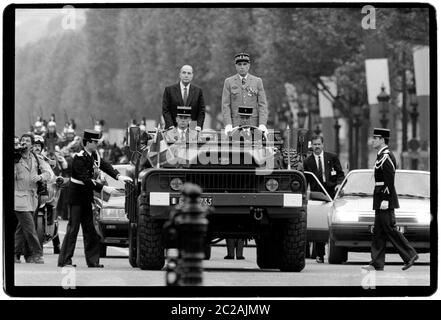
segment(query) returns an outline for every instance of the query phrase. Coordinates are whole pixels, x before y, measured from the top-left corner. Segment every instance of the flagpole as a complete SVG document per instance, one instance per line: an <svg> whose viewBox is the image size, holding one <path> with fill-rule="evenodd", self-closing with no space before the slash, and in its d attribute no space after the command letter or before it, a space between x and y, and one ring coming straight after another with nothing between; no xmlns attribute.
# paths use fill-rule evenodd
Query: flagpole
<svg viewBox="0 0 441 320"><path fill-rule="evenodd" d="M159 168L160 168L160 146L161 145L157 146L157 162L156 167ZM160 131L160 125L162 124L158 123L158 125L156 129L156 132L155 143L158 143L158 137L159 139L158 135L160 134L159 129Z"/></svg>

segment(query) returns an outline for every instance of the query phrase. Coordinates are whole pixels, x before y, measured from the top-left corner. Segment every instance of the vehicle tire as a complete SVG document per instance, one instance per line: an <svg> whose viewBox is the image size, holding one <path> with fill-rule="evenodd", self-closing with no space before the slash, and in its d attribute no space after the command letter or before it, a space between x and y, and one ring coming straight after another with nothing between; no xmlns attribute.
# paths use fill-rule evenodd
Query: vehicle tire
<svg viewBox="0 0 441 320"><path fill-rule="evenodd" d="M44 243L45 234L45 230L44 226L45 224L44 220L44 216L40 216L37 212L36 223L36 228L37 236L41 246L43 247Z"/></svg>
<svg viewBox="0 0 441 320"><path fill-rule="evenodd" d="M162 240L162 231L163 223L157 220L153 220L149 213L149 207L144 205L140 207L137 232L137 265L143 270L161 270L165 263L164 246Z"/></svg>
<svg viewBox="0 0 441 320"><path fill-rule="evenodd" d="M204 260L210 260L211 256L211 246L208 242L208 244L205 244L204 249Z"/></svg>
<svg viewBox="0 0 441 320"><path fill-rule="evenodd" d="M107 255L107 245L106 245L102 243L100 243L100 258L105 258Z"/></svg>
<svg viewBox="0 0 441 320"><path fill-rule="evenodd" d="M278 241L273 237L267 235L259 238L255 239L256 245L256 262L260 269L278 269L278 260L277 262L278 256Z"/></svg>
<svg viewBox="0 0 441 320"><path fill-rule="evenodd" d="M298 216L292 219L286 220L280 225L281 244L280 263L279 267L281 271L298 272L302 271L305 266L305 250L306 234L307 230L306 225L306 212L302 211Z"/></svg>
<svg viewBox="0 0 441 320"><path fill-rule="evenodd" d="M328 251L328 260L329 264L340 264L347 261L348 255L348 251L346 248L335 246L335 241L330 238L329 240Z"/></svg>
<svg viewBox="0 0 441 320"><path fill-rule="evenodd" d="M135 268L138 267L137 262L137 251L136 230L135 226L132 225L132 223L129 223L129 262L131 266Z"/></svg>
<svg viewBox="0 0 441 320"><path fill-rule="evenodd" d="M289 156L291 165L291 169L296 170L303 171L303 167L302 163L301 156L294 148L289 148ZM285 165L287 169L288 159L288 148L282 148L282 154Z"/></svg>

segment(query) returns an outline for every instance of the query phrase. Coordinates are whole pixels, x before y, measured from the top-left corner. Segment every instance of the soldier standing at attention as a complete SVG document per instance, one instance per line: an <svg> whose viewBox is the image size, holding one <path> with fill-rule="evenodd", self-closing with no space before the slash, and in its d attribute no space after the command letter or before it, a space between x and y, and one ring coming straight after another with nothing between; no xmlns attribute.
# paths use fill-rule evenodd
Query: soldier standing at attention
<svg viewBox="0 0 441 320"><path fill-rule="evenodd" d="M378 150L377 157L374 168L375 187L373 197L373 208L375 211L375 217L373 237L371 248L371 262L362 268L366 270L376 270L381 271L384 269L386 248L387 241L390 241L397 250L400 256L405 263L401 270L406 270L412 266L418 258L416 251L411 246L406 238L397 229L394 209L399 207L398 199L394 184L396 167L397 167L395 157L389 149L388 145L390 134L390 130L381 128L374 128L373 137L373 145L374 149Z"/></svg>
<svg viewBox="0 0 441 320"><path fill-rule="evenodd" d="M226 136L234 129L232 128L240 125L239 106L253 107L250 119L250 125L258 127L262 132L267 133L267 125L268 113L267 102L262 80L261 78L252 75L248 73L250 66L250 56L246 53L240 53L235 56L235 63L237 74L225 80L222 95L222 112Z"/></svg>
<svg viewBox="0 0 441 320"><path fill-rule="evenodd" d="M88 267L93 268L102 268L103 264L99 264L99 249L100 239L94 228L92 206L94 191L99 192L103 191L110 194L115 190L113 187L104 186L95 180L99 174L99 170L102 170L116 180L123 182L133 180L129 177L120 175L118 171L113 168L111 164L100 158L97 149L98 142L100 138L100 132L85 129L83 136L83 141L84 147L79 153L74 156L72 164L72 173L69 186L68 202L70 210L70 216L58 261L58 267L70 266L74 266L71 259L74 253L80 223L83 231L85 256Z"/></svg>

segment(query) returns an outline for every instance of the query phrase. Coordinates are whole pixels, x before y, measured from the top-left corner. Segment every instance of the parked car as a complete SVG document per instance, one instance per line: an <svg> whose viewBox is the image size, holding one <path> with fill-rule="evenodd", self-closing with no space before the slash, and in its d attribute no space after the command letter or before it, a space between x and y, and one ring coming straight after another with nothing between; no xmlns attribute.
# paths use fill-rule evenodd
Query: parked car
<svg viewBox="0 0 441 320"><path fill-rule="evenodd" d="M365 252L370 252L375 213L372 207L373 203L372 196L375 181L372 170L350 170L337 193L329 217L329 226L330 236L328 250L329 263L338 264L347 261L348 251ZM397 170L395 176L395 185L399 200L400 208L395 209L396 222L398 230L404 234L414 248L419 252L428 252L430 248L430 224L431 220L430 203L430 172L423 171ZM395 252L392 245L388 243L388 252Z"/></svg>
<svg viewBox="0 0 441 320"><path fill-rule="evenodd" d="M96 231L101 236L100 256L104 258L107 254L107 246L128 247L128 227L129 221L125 209L125 184L114 179L103 172L102 171L100 179L107 185L118 189L118 191L110 196L102 192L101 194L95 193L94 214L94 223ZM132 166L129 164L123 164L121 165L112 165L123 175L128 175L127 171Z"/></svg>

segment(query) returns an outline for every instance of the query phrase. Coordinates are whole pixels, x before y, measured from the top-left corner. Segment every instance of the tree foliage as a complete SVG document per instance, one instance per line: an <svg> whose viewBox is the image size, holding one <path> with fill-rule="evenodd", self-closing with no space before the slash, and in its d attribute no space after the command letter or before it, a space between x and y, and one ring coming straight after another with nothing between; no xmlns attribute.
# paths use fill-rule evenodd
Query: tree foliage
<svg viewBox="0 0 441 320"><path fill-rule="evenodd" d="M235 73L233 58L237 52L244 51L251 53L252 64L250 72L262 78L268 97L271 119L286 100L285 83L295 84L299 94L317 95L317 83L320 76L337 76L340 97L348 104L362 105L367 102L364 70L365 46L360 22L362 17L360 8L198 8L89 9L86 14L87 22L83 29L52 36L16 50L16 95L15 108L17 132L24 132L41 112L47 119L50 113L55 113L58 124L64 123L65 114L76 119L80 130L92 125L91 121L103 118L108 126L122 128L132 119L148 118L158 120L161 114L162 93L165 87L177 82L180 67L185 64L193 65L195 74L193 82L203 88L205 100L215 118L219 112L223 82L225 78ZM418 44L429 45L428 28L429 16L427 8L378 8L376 36L386 44L386 52L389 60L393 90L400 90L399 82L395 85L404 64L410 71L412 67L411 47Z"/></svg>

